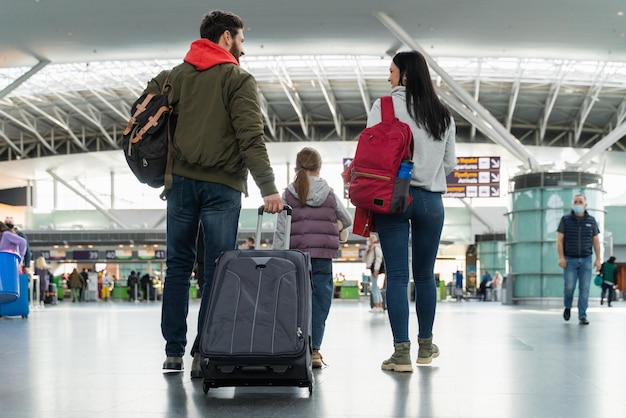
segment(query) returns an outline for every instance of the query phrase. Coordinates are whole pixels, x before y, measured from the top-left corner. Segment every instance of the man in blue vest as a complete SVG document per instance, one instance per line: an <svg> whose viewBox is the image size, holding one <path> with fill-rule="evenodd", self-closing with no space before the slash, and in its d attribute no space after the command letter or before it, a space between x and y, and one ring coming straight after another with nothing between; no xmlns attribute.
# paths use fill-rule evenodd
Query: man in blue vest
<svg viewBox="0 0 626 418"><path fill-rule="evenodd" d="M595 261L593 265L598 272L601 268L599 230L596 220L586 211L587 205L585 196L579 194L574 197L571 213L563 216L557 230L557 248L560 267L564 269L564 303L565 307L563 317L567 322L570 318L572 304L577 279L579 288L578 307L579 325L589 325L586 315L592 271L592 253L595 252Z"/></svg>

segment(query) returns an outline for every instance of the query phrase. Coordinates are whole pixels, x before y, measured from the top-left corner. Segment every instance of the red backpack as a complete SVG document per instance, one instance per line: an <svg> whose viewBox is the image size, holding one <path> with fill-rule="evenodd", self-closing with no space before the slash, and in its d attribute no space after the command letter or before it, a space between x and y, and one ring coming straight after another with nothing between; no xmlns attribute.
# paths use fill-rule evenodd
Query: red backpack
<svg viewBox="0 0 626 418"><path fill-rule="evenodd" d="M344 181L349 182L349 199L355 207L385 214L401 213L406 210L410 202L409 189L410 185L414 142L410 126L395 117L393 102L391 96L382 96L381 101L382 122L364 129L359 136L355 156L351 164L343 173Z"/></svg>

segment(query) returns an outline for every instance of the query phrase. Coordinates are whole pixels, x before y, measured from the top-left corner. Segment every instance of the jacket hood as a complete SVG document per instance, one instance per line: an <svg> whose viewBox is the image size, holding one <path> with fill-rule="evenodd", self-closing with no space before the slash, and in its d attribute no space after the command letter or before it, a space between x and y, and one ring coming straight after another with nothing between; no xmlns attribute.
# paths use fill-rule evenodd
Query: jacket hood
<svg viewBox="0 0 626 418"><path fill-rule="evenodd" d="M318 207L324 204L328 196L331 191L331 189L327 182L323 179L319 177L309 176L309 192L307 198L306 205L314 207ZM299 197L292 183L288 187L289 192L295 196L298 200Z"/></svg>
<svg viewBox="0 0 626 418"><path fill-rule="evenodd" d="M199 71L203 71L220 64L229 63L239 65L239 63L231 53L215 43L207 39L201 38L192 43L189 50L184 58L184 62L191 64Z"/></svg>

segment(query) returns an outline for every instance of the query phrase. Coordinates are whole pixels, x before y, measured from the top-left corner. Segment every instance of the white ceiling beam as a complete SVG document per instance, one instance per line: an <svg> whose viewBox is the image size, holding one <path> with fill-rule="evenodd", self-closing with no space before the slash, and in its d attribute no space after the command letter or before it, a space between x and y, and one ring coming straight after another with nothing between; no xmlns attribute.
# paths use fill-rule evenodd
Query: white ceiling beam
<svg viewBox="0 0 626 418"><path fill-rule="evenodd" d="M43 137L39 133L37 129L31 123L26 120L25 121L21 121L18 119L2 110L0 110L0 114L10 121L24 130L29 132L36 137L43 146L55 155L57 153ZM23 119L26 119L24 112L20 112Z"/></svg>
<svg viewBox="0 0 626 418"><path fill-rule="evenodd" d="M24 154L23 152L4 132L4 125L0 131L0 137L2 137L10 148L13 149L21 158Z"/></svg>
<svg viewBox="0 0 626 418"><path fill-rule="evenodd" d="M560 140L563 136L567 135L568 131L564 130L563 130L552 139L546 146L550 147L551 146Z"/></svg>
<svg viewBox="0 0 626 418"><path fill-rule="evenodd" d="M271 137L275 140L277 139L276 132L276 120L271 118L269 112L269 106L268 102L266 98L261 91L257 88L258 95L259 99L260 108L263 116L265 120L265 124L269 131Z"/></svg>
<svg viewBox="0 0 626 418"><path fill-rule="evenodd" d="M87 187L84 183L77 179L75 179L75 181L81 188L84 192L85 195L89 195L99 206L104 208L104 204L99 196L97 196L95 192L90 188Z"/></svg>
<svg viewBox="0 0 626 418"><path fill-rule="evenodd" d="M103 134L106 141L115 148L119 148L117 144L108 134L104 128L99 121L92 116L86 113L68 100L62 95L58 93L53 94L60 99L64 103L81 116L93 125L97 127Z"/></svg>
<svg viewBox="0 0 626 418"><path fill-rule="evenodd" d="M55 180L62 184L77 195L90 204L98 211L120 227L124 229L128 229L127 225L116 216L97 202L90 198L84 193L80 190L74 186L64 178L56 174L54 170L50 169L45 171Z"/></svg>
<svg viewBox="0 0 626 418"><path fill-rule="evenodd" d="M284 65L281 65L282 73L272 68L272 71L277 78L282 88L297 116L305 138L309 138L308 118L305 114L304 108L301 99L292 82Z"/></svg>
<svg viewBox="0 0 626 418"><path fill-rule="evenodd" d="M465 198L458 198L458 199L470 212L472 216L485 226L487 227L489 233L494 231L493 224L482 218L469 202L467 202Z"/></svg>
<svg viewBox="0 0 626 418"><path fill-rule="evenodd" d="M438 87L435 87L438 95L445 104L458 113L458 114L469 122L473 124L488 138L497 143L498 143L499 138L498 134L489 123L474 113L473 110L463 103L453 94ZM515 150L512 147L508 142L502 142L501 146L511 153L513 154Z"/></svg>
<svg viewBox="0 0 626 418"><path fill-rule="evenodd" d="M583 155L578 159L577 163L582 165L590 162L597 156L603 152L608 148L614 144L626 135L626 122L619 125L612 131L602 139L589 149L589 151Z"/></svg>
<svg viewBox="0 0 626 418"><path fill-rule="evenodd" d="M317 78L318 83L333 118L334 126L338 136L341 137L342 131L342 120L331 85L326 76L322 74L324 70L323 66L317 58L314 64L311 68Z"/></svg>
<svg viewBox="0 0 626 418"><path fill-rule="evenodd" d="M480 76L482 60L478 59L476 71L476 77L474 83L474 99L477 103L479 100L480 94L481 78ZM475 141L476 133L476 126L472 123L470 130L470 140L471 142ZM473 113L476 115L476 112ZM439 79L442 77L438 77Z"/></svg>
<svg viewBox="0 0 626 418"><path fill-rule="evenodd" d="M39 62L26 72L0 91L0 99L6 96L21 85L27 81L41 70L51 62L45 59L39 59Z"/></svg>
<svg viewBox="0 0 626 418"><path fill-rule="evenodd" d="M513 116L516 106L519 94L523 69L523 60L518 61L516 77L512 85L511 92L509 96L509 100L506 121L506 128L510 133L511 129Z"/></svg>
<svg viewBox="0 0 626 418"><path fill-rule="evenodd" d="M599 74L599 80L597 77L595 83L589 87L578 114L578 116L574 123L574 143L577 145L580 139L585 122L591 110L597 101L603 85L606 79L607 75L605 72L606 64L605 62L597 74Z"/></svg>
<svg viewBox="0 0 626 418"><path fill-rule="evenodd" d="M626 120L626 96L625 96L619 106L616 112L616 125L619 125Z"/></svg>
<svg viewBox="0 0 626 418"><path fill-rule="evenodd" d="M364 107L366 116L368 115L371 109L372 103L370 94L363 73L364 72L360 64L360 62L353 58L351 58L352 66L356 77L359 90Z"/></svg>
<svg viewBox="0 0 626 418"><path fill-rule="evenodd" d="M130 115L129 114L125 114L117 108L108 100L101 95L97 90L93 89L89 89L90 92L96 97L106 106L116 114L122 121L127 122L130 117Z"/></svg>
<svg viewBox="0 0 626 418"><path fill-rule="evenodd" d="M87 153L88 149L80 139L74 134L69 125L69 124L62 121L58 118L56 118L41 109L33 104L28 100L22 98L23 103L24 103L31 109L44 117L52 123L66 131L72 139L75 144L81 149ZM55 112L59 112L61 110L53 106Z"/></svg>
<svg viewBox="0 0 626 418"><path fill-rule="evenodd" d="M543 110L542 115L539 120L539 141L540 143L544 141L550 116L552 112L558 96L564 77L566 73L566 65L562 62L559 69L555 82L551 84L547 99Z"/></svg>
<svg viewBox="0 0 626 418"><path fill-rule="evenodd" d="M521 142L505 129L500 122L475 100L451 77L443 70L407 32L385 13L380 12L376 12L375 15L396 37L410 47L420 52L427 61L429 65L447 84L452 91L465 103L469 106L497 132L493 142L503 146L507 143L507 148L511 149L514 156L520 160L525 167L531 170L536 170L540 168L537 160L521 143Z"/></svg>

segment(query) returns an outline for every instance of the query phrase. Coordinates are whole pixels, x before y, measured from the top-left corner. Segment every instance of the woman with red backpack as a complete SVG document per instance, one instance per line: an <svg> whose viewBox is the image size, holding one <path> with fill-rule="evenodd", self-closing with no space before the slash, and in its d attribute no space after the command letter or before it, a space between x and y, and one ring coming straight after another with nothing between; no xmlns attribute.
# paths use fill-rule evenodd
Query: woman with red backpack
<svg viewBox="0 0 626 418"><path fill-rule="evenodd" d="M411 345L409 334L409 309L407 290L409 280L408 249L412 249L412 269L416 296L415 300L419 327L418 338L419 349L417 359L417 364L428 364L439 355L439 349L433 342L433 327L437 300L434 269L444 218L442 194L446 192L446 176L452 172L456 166L455 143L455 124L450 112L439 100L432 83L426 60L418 51L396 53L390 66L389 80L396 118L410 126L414 137L413 168L411 173L410 190L411 203L403 213L386 214L376 213L374 219L386 265L386 298L394 345L394 354L382 363L381 369L399 372L412 372ZM380 98L374 104L368 117L367 126L373 126L381 121Z"/></svg>

